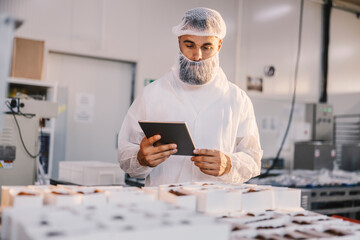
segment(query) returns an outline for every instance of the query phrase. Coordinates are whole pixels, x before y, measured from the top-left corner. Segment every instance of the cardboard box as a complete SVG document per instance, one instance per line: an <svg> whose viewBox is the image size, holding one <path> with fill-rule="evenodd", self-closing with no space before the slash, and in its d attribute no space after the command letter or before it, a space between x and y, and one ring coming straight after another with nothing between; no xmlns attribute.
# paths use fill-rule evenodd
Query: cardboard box
<svg viewBox="0 0 360 240"><path fill-rule="evenodd" d="M152 194L148 194L142 191L138 188L132 187L128 187L130 188L124 188L114 191L106 191L106 194L108 201L109 204L125 204L125 205L138 203L151 202L155 200L155 198Z"/></svg>
<svg viewBox="0 0 360 240"><path fill-rule="evenodd" d="M193 225L178 225L172 226L153 229L154 230L143 229L135 231L125 231L119 232L115 235L113 239L129 239L133 240L138 239L146 239L167 240L171 239L172 240L195 239L218 240L229 240L230 230L228 225L221 224L203 225L199 225L195 224Z"/></svg>
<svg viewBox="0 0 360 240"><path fill-rule="evenodd" d="M243 212L244 211L262 211L264 210L273 209L274 204L273 203L273 194L272 190L268 189L262 189L254 188L255 192L251 192L251 190L246 190L242 192L242 199L241 204Z"/></svg>
<svg viewBox="0 0 360 240"><path fill-rule="evenodd" d="M1 208L10 207L10 190L13 189L18 189L20 190L25 188L25 186L1 186Z"/></svg>
<svg viewBox="0 0 360 240"><path fill-rule="evenodd" d="M44 52L45 42L36 40L15 37L14 40L13 57L12 62L11 77L24 78L36 79L41 80L43 74Z"/></svg>
<svg viewBox="0 0 360 240"><path fill-rule="evenodd" d="M63 206L67 206L80 205L82 200L81 196L80 194L76 194L70 191L61 189L56 189L52 190L46 190L44 193L44 203L47 205Z"/></svg>
<svg viewBox="0 0 360 240"><path fill-rule="evenodd" d="M6 208L2 210L2 225L0 233L1 233L0 238L5 240L10 239L11 234L14 228L13 223L12 217L15 216L22 215L26 214L26 210L24 211L21 210L23 209L8 208Z"/></svg>
<svg viewBox="0 0 360 240"><path fill-rule="evenodd" d="M164 201L187 209L196 210L196 196L191 194L190 192L183 189L176 187L172 187L168 188L162 187L164 188L159 188L159 200L163 200ZM179 195L179 196L173 193L169 192L170 191L175 191L175 193L178 193L182 195Z"/></svg>
<svg viewBox="0 0 360 240"><path fill-rule="evenodd" d="M18 234L19 220L24 219L29 219L33 222L37 217L45 212L50 212L52 211L47 208L42 207L38 208L33 207L29 208L9 208L3 209L2 216L1 238L0 239L5 240L15 240L20 239L22 238L18 238Z"/></svg>
<svg viewBox="0 0 360 240"><path fill-rule="evenodd" d="M272 190L273 190L273 194L274 208L277 209L295 209L299 210L301 207L301 190L297 189L286 188L278 187L273 187Z"/></svg>
<svg viewBox="0 0 360 240"><path fill-rule="evenodd" d="M95 221L87 221L84 215L79 214L73 210L77 209L72 207L72 211L65 211L60 208L48 209L49 212L43 211L47 208L44 209L39 209L41 214L34 212L30 215L26 215L26 217L16 216L17 220L17 225L15 226L18 240L25 239L56 239L63 236L74 235L72 239L76 239L76 235L82 234L85 232L89 232L93 230L101 230Z"/></svg>
<svg viewBox="0 0 360 240"><path fill-rule="evenodd" d="M106 205L107 203L107 197L104 190L100 190L94 187L90 187L72 186L67 187L66 185L61 186L63 187L58 187L61 188L68 189L72 191L81 197L81 204L85 206L99 206Z"/></svg>
<svg viewBox="0 0 360 240"><path fill-rule="evenodd" d="M158 200L159 198L159 188L157 187L142 187L141 189L146 193L152 195L153 195L154 199L154 200Z"/></svg>
<svg viewBox="0 0 360 240"><path fill-rule="evenodd" d="M10 195L10 206L12 206L18 208L31 208L35 207L37 208L42 206L43 204L43 195L36 191L27 188L22 190L16 189L12 189L9 191Z"/></svg>
<svg viewBox="0 0 360 240"><path fill-rule="evenodd" d="M242 208L242 191L231 190L227 190L226 199L226 211L231 212L240 211Z"/></svg>
<svg viewBox="0 0 360 240"><path fill-rule="evenodd" d="M202 190L197 191L195 194L197 198L197 210L200 212L206 213L221 212L226 211L227 205L227 194L225 190L200 189Z"/></svg>
<svg viewBox="0 0 360 240"><path fill-rule="evenodd" d="M43 204L43 196L40 192L25 186L2 186L2 197L1 206L2 208L11 207L23 208L36 207L41 207Z"/></svg>

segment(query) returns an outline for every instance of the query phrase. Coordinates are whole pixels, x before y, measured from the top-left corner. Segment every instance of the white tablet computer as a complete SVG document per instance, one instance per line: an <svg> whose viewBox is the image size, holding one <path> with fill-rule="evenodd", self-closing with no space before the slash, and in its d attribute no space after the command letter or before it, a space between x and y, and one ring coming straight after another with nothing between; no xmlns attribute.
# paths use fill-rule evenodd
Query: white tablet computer
<svg viewBox="0 0 360 240"><path fill-rule="evenodd" d="M160 122L142 121L138 121L146 137L148 138L158 134L162 138L158 141L162 144L168 144L173 143L177 144L177 152L173 155L184 155L193 156L193 150L195 149L195 145L193 141L188 128L186 122Z"/></svg>

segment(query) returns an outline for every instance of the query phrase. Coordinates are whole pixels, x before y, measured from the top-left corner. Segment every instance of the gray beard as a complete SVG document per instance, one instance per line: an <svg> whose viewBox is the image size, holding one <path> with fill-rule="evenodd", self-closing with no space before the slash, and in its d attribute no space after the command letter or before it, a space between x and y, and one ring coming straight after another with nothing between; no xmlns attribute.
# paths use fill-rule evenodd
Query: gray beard
<svg viewBox="0 0 360 240"><path fill-rule="evenodd" d="M219 58L218 53L211 57L207 59L200 61L192 61L187 58L180 52L179 55L179 78L184 82L191 85L202 85L212 80L215 76L218 70L219 64Z"/></svg>

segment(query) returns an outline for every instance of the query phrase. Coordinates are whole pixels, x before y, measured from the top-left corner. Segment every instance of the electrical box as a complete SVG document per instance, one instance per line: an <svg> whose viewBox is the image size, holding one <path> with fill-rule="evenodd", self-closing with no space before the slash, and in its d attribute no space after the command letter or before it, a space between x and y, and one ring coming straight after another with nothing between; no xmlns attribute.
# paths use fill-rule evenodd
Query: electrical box
<svg viewBox="0 0 360 240"><path fill-rule="evenodd" d="M332 105L321 103L307 103L306 106L306 122L310 123L311 127L311 141L331 141L333 137L333 109Z"/></svg>

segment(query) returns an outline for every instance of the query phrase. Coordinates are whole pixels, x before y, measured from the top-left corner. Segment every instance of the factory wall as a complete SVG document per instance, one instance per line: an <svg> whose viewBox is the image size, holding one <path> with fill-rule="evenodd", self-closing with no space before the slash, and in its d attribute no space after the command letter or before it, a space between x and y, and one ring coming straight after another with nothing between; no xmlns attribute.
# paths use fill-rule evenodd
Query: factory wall
<svg viewBox="0 0 360 240"><path fill-rule="evenodd" d="M56 0L52 1L40 0L2 0L0 7L8 9L9 13L25 20L24 24L15 34L19 36L45 40L49 50L104 57L136 62L137 66L136 75L136 94L141 92L146 78L156 79L162 76L175 62L178 50L177 39L171 32L172 27L179 23L185 11L193 7L205 6L216 9L223 15L227 25L227 35L223 45L222 53L220 57L224 70L231 81L235 81L235 56L237 25L238 0L227 0L226 4L218 0L187 0L183 1L171 0L75 0Z"/></svg>
<svg viewBox="0 0 360 240"><path fill-rule="evenodd" d="M264 151L264 158L274 158L281 144L289 117L295 80L295 69L298 53L301 1L275 0L270 1L262 0L249 1L245 0L242 7L242 22L239 72L238 85L247 90L247 78L255 78L262 79L262 91L249 90L248 93L253 102L259 128L260 137ZM291 168L294 148L293 143L302 140L309 140L310 125L305 123L305 102L317 102L320 93L321 61L321 4L311 1L304 1L302 30L296 90L296 102L293 120L288 136L280 156L287 160L285 164L287 168ZM267 76L264 70L266 66L275 66L275 76Z"/></svg>
<svg viewBox="0 0 360 240"><path fill-rule="evenodd" d="M247 77L263 78L263 92L247 91L253 101L259 127L265 157L274 157L280 144L289 114L295 75L295 65L297 53L300 6L300 0L186 0L182 1L172 0L66 0L0 0L0 9L6 9L11 14L25 20L24 25L16 32L17 36L46 40L47 50L51 50L117 59L136 63L136 77L135 96L142 91L145 79L155 79L161 77L174 64L178 49L177 40L171 32L171 28L179 22L185 11L193 7L204 6L216 9L221 13L227 24L227 33L220 56L220 62L229 80L246 89ZM360 22L355 15L341 10L333 9L331 21L331 33L329 63L329 102L334 104L334 114L360 113L360 40ZM320 93L321 65L321 1L305 0L297 88L297 99L293 124L282 155L287 160L286 165L291 168L294 142L308 139L309 125L304 123L304 102L318 102ZM276 70L274 77L267 77L264 73L264 67L272 64Z"/></svg>
<svg viewBox="0 0 360 240"><path fill-rule="evenodd" d="M237 84L246 90L248 77L262 79L263 83L262 91L247 91L253 102L265 158L275 157L283 138L289 116L295 80L295 68L298 46L300 7L301 1L275 0L244 0L240 9L241 22L240 49ZM360 113L360 21L355 14L333 8L331 16L330 42L329 49L328 94L328 102L334 106L334 114L345 114ZM305 121L305 103L318 102L320 97L321 79L321 52L322 30L322 5L321 1L304 0L302 34L296 90L296 102L292 124L281 155L287 168L292 168L295 141L309 141L311 127ZM264 68L271 65L275 67L275 75L271 77L265 75Z"/></svg>
<svg viewBox="0 0 360 240"><path fill-rule="evenodd" d="M337 9L333 9L331 18L330 33L331 35L329 53L329 83L328 87L329 95L328 102L334 105L334 114L360 114L360 17L357 17L355 14Z"/></svg>

